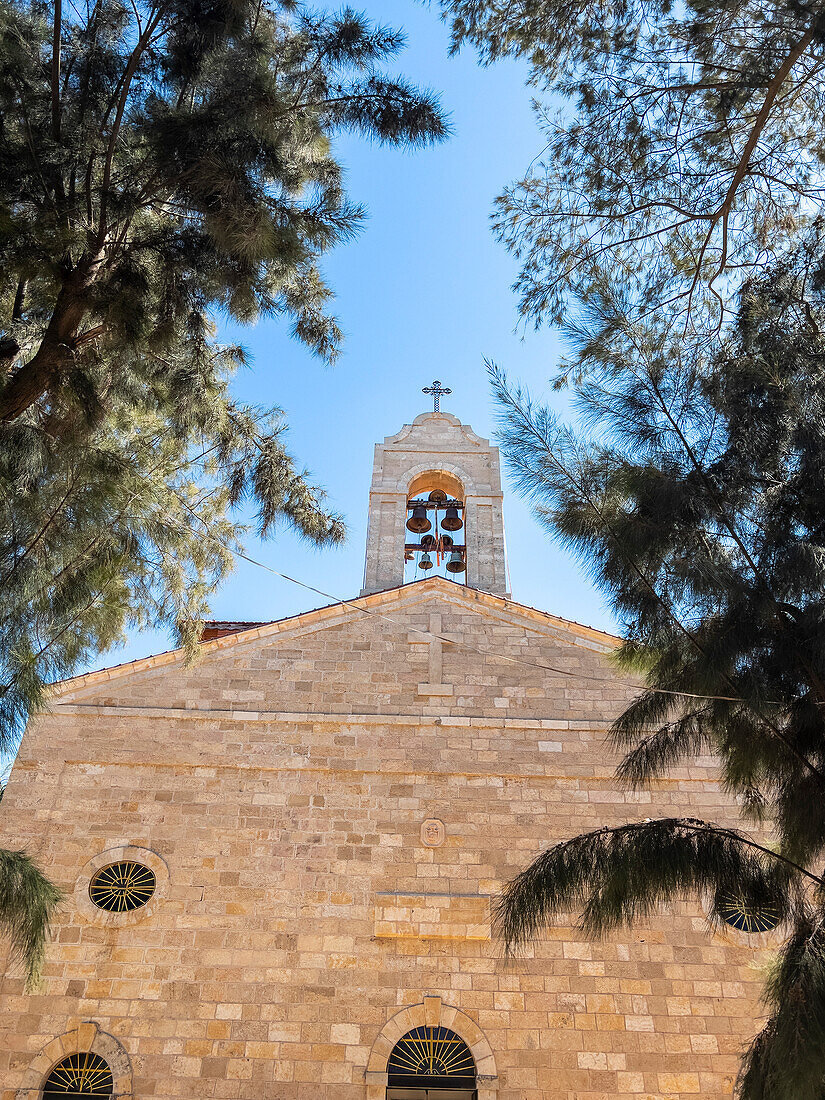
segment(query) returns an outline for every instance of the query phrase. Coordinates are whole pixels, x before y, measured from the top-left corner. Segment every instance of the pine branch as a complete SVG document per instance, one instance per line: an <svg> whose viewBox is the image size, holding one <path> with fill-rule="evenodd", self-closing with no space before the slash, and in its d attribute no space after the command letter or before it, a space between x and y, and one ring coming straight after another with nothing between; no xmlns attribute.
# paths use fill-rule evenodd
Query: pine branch
<svg viewBox="0 0 825 1100"><path fill-rule="evenodd" d="M25 969L27 988L32 989L37 987L41 976L49 927L61 900L61 893L43 874L24 852L0 850L0 926L10 938L13 954L22 960Z"/></svg>
<svg viewBox="0 0 825 1100"><path fill-rule="evenodd" d="M509 953L536 936L553 918L572 909L581 909L580 926L589 935L602 935L616 927L646 918L661 904L686 894L740 895L777 911L783 919L790 911L794 889L804 880L825 888L825 881L790 859L737 832L692 819L672 818L602 829L573 838L548 849L504 888L496 904L496 927Z"/></svg>
<svg viewBox="0 0 825 1100"><path fill-rule="evenodd" d="M682 317L684 333L718 333L733 317L733 293L743 273L758 270L766 251L775 253L810 216L823 197L815 179L823 145L817 123L825 78L822 50L822 3L778 4L766 20L763 5L747 0L675 9L654 3L599 7L560 0L501 5L492 0L441 0L442 11L453 26L453 48L471 41L487 63L505 56L522 56L530 66L528 81L537 91L534 105L547 145L520 183L505 190L497 204L496 231L522 265L516 284L523 318L562 323L571 295L585 299L605 272L618 271L636 286L634 309L641 318L649 308ZM728 36L721 31L728 18L738 33Z"/></svg>
<svg viewBox="0 0 825 1100"><path fill-rule="evenodd" d="M615 551L678 633L707 661L709 655L694 631L690 631L668 602L660 595L655 585L625 546L615 527L594 496L555 453L552 444L541 426L550 418L547 410L540 410L534 417L529 395L517 391L514 395L508 389L505 376L492 364L487 365L496 398L504 409L502 436L507 457L522 486L534 497L555 494L552 482L541 472L544 461L552 466L597 519L603 531L615 547ZM825 772L791 742L779 726L764 714L763 709L752 700L744 697L734 681L723 671L718 677L736 699L752 710L760 722L825 788Z"/></svg>
<svg viewBox="0 0 825 1100"><path fill-rule="evenodd" d="M644 386L649 388L658 406L679 442L693 469L704 485L720 521L725 527L745 560L763 594L771 601L774 607L777 626L788 636L790 644L794 646L798 658L821 702L825 706L825 682L817 674L802 648L797 645L792 634L786 630L787 611L783 608L763 570L758 566L744 539L740 535L736 518L729 515L726 506L705 465L699 458L677 417L673 413L668 402L663 396L651 372L642 373L631 366L630 373ZM633 326L626 317L621 317L620 322L644 364L645 354L641 342L636 339Z"/></svg>

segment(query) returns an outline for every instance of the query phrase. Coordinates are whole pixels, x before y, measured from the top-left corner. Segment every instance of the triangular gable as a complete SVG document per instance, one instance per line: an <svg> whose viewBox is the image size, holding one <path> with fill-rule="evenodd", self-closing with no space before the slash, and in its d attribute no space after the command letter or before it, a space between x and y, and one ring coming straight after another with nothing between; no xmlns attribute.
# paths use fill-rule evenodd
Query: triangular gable
<svg viewBox="0 0 825 1100"><path fill-rule="evenodd" d="M407 698L417 699L419 682L428 678L419 666L431 638L432 612L438 612L444 621L445 647L460 683L471 685L478 667L485 662L497 666L487 672L508 682L539 674L543 654L558 662L558 650L578 650L570 666L618 682L601 656L614 650L618 638L508 600L435 577L350 601L329 605L286 619L223 635L204 644L197 664L186 668L182 651L175 650L67 680L52 687L52 705L99 700L105 705L128 705L130 701L161 691L178 705L195 708L223 699L235 705L245 702L253 709L271 697L290 696L297 711L308 705L308 693L319 685L328 687L334 700L335 675L329 664L352 662L346 681L363 696L382 675ZM388 691L376 693L377 705L391 704ZM298 672L302 664L312 664L305 677ZM287 700L281 698L277 709L286 709ZM393 672L393 655L402 662ZM248 683L240 686L238 677L246 677ZM513 661L521 652L524 664ZM235 694L227 684L238 684Z"/></svg>

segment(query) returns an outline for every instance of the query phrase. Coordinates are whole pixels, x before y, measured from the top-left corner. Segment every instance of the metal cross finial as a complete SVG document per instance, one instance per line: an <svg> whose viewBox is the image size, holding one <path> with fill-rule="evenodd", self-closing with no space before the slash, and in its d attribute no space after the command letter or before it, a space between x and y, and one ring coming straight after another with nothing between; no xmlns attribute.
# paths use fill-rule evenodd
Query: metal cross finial
<svg viewBox="0 0 825 1100"><path fill-rule="evenodd" d="M442 388L439 380L434 380L431 387L426 387L422 389L423 393L433 396L433 412L437 413L440 412L440 397L444 395L448 395L452 392L450 388Z"/></svg>

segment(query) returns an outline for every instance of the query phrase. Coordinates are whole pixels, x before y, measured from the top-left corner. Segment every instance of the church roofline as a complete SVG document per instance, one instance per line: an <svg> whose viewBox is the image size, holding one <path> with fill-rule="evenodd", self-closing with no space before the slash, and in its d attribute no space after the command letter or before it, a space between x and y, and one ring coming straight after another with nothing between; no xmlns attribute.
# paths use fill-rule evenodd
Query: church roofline
<svg viewBox="0 0 825 1100"><path fill-rule="evenodd" d="M272 620L242 621L229 621L205 620L200 640L201 644L225 636L271 624Z"/></svg>
<svg viewBox="0 0 825 1100"><path fill-rule="evenodd" d="M510 609L540 625L556 626L607 649L614 649L622 641L618 636L520 603L507 597L498 596L435 576L353 598L336 602L280 619L253 624L242 622L212 622L213 627L240 627L201 643L201 653L208 654L242 643L268 637L276 638L278 634L317 623L321 625L348 608L358 610L395 602L400 594L424 594L437 591L454 598L456 602L477 603L502 611ZM156 669L179 661L184 655L183 649L177 648L127 662L121 663L54 683L49 687L48 698L53 699L128 675Z"/></svg>

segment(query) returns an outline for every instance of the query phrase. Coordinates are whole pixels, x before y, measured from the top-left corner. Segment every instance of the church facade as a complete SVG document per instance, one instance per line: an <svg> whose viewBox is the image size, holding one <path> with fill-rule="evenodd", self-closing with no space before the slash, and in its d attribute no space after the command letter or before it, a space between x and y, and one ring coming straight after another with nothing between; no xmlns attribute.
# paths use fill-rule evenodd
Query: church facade
<svg viewBox="0 0 825 1100"><path fill-rule="evenodd" d="M66 894L48 949L43 987L27 994L18 968L0 955L0 1095L5 1100L98 1096L137 1100L665 1100L731 1097L741 1050L757 1026L760 967L775 934L710 928L701 905L685 901L601 942L583 937L572 915L511 960L495 937L491 910L498 889L549 844L593 828L657 816L688 815L736 824L736 809L721 792L712 760L698 761L639 793L618 787L604 732L637 690L608 664L615 638L513 601L508 591L498 452L450 414L426 413L376 448L364 584L361 596L275 623L214 624L193 667L176 651L76 678L55 687L50 708L27 729L0 811L0 846L26 849Z"/></svg>

